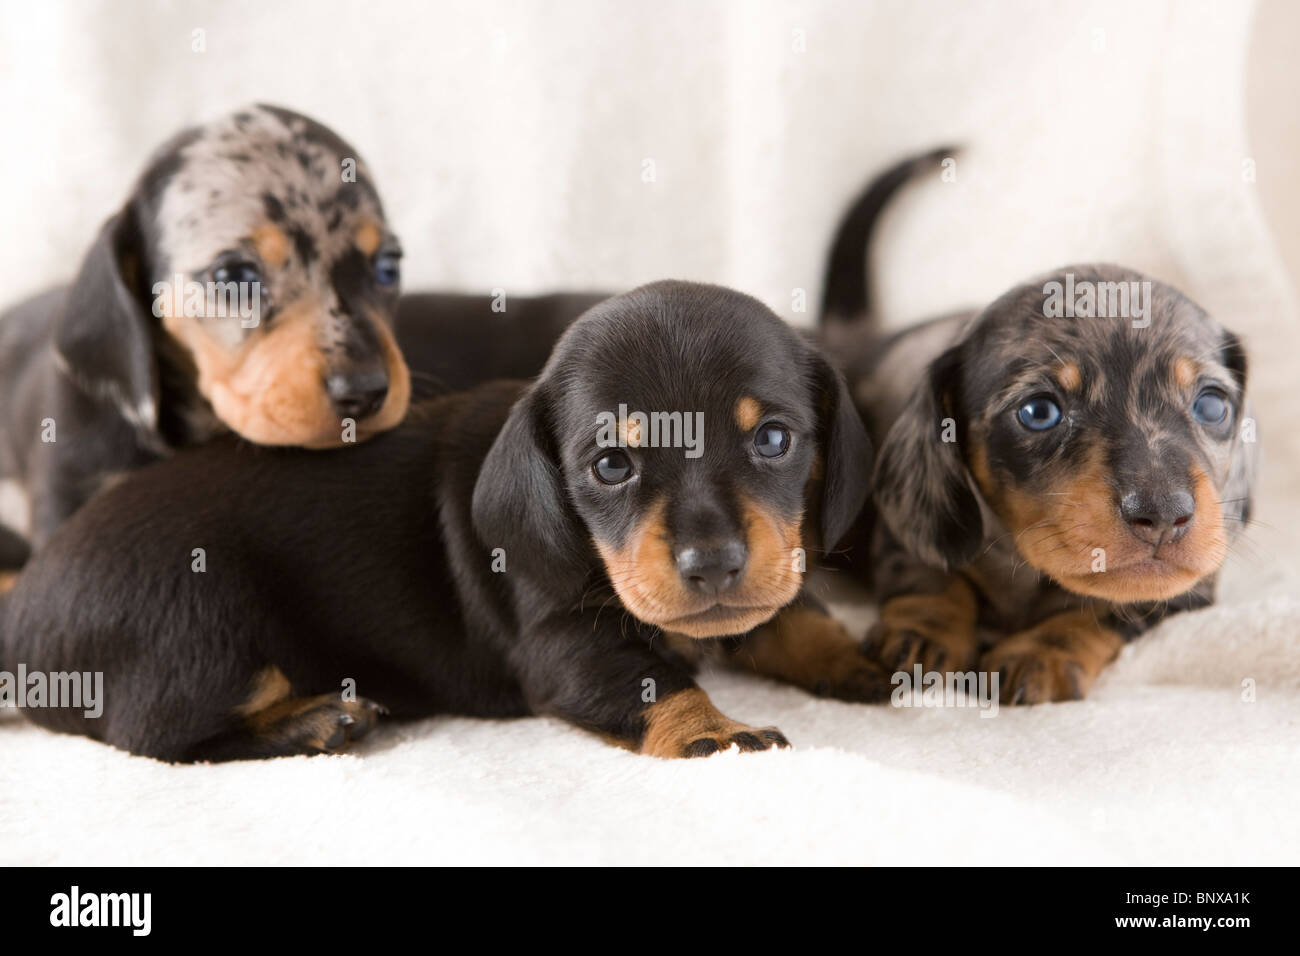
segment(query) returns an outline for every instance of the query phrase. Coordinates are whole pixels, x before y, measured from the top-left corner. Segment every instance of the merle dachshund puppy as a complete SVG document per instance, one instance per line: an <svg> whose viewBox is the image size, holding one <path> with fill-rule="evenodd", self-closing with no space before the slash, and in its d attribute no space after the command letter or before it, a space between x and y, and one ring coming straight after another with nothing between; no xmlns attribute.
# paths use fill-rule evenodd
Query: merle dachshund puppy
<svg viewBox="0 0 1300 956"><path fill-rule="evenodd" d="M0 317L0 572L21 566L31 545L39 547L76 508L124 472L229 430L260 444L326 448L363 440L398 423L408 408L410 377L390 329L398 297L400 245L388 227L371 175L355 149L329 129L297 113L269 106L253 106L178 134L153 155L121 209L105 223L71 284L40 294Z"/></svg>

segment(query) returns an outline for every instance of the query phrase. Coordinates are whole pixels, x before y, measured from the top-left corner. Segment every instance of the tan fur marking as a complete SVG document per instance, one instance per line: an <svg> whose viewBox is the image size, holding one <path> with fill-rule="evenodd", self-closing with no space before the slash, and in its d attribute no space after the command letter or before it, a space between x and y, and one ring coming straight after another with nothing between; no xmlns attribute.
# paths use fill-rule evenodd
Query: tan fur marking
<svg viewBox="0 0 1300 956"><path fill-rule="evenodd" d="M317 303L301 302L284 307L269 330L248 340L236 353L229 353L201 334L193 338L191 345L199 372L199 390L208 396L219 418L239 434L263 445L323 443L341 431L323 385L327 367L318 342Z"/></svg>
<svg viewBox="0 0 1300 956"><path fill-rule="evenodd" d="M382 239L382 231L373 223L367 222L358 229L355 235L355 242L358 249L368 258L374 255Z"/></svg>
<svg viewBox="0 0 1300 956"><path fill-rule="evenodd" d="M967 671L978 657L977 604L973 588L964 579L954 576L949 578L944 591L937 594L905 594L890 599L881 606L880 620L872 632L875 653L884 664L899 670L909 670L918 662L927 671Z"/></svg>
<svg viewBox="0 0 1300 956"><path fill-rule="evenodd" d="M640 753L670 759L683 757L688 746L695 741L705 738L714 739L722 750L728 748L738 734L749 734L770 746L774 743L764 733L775 728L756 728L731 720L717 710L704 691L697 688L690 688L668 695L645 709L645 726L640 745Z"/></svg>
<svg viewBox="0 0 1300 956"><path fill-rule="evenodd" d="M1176 359L1173 365L1174 378L1176 383L1183 388L1189 388L1194 385L1199 375L1199 369L1197 363L1191 358L1184 356Z"/></svg>
<svg viewBox="0 0 1300 956"><path fill-rule="evenodd" d="M759 422L761 414L761 407L757 400L749 396L744 396L737 401L734 410L734 418L737 425L742 432L747 432L753 429Z"/></svg>
<svg viewBox="0 0 1300 956"><path fill-rule="evenodd" d="M619 421L618 430L620 441L627 447L639 447L644 437L639 421L624 418Z"/></svg>
<svg viewBox="0 0 1300 956"><path fill-rule="evenodd" d="M198 390L210 401L219 420L246 439L264 445L298 445L311 448L329 448L344 444L343 429L324 388L327 366L319 341L320 304L311 299L283 306L269 329L248 339L232 352L218 344L194 321L168 316L163 319L168 332L188 349L196 365ZM388 396L377 414L357 424L357 442L397 425L404 418L410 399L410 373L388 326L376 317L371 317L387 362L390 382Z"/></svg>
<svg viewBox="0 0 1300 956"><path fill-rule="evenodd" d="M0 573L0 595L8 593L16 585L19 578L19 572L15 571L5 571Z"/></svg>
<svg viewBox="0 0 1300 956"><path fill-rule="evenodd" d="M1106 665L1116 657L1123 645L1123 638L1111 629L1101 626L1089 611L1073 610L1054 615L1032 628L1009 636L1000 641L981 657L980 668L991 672L1003 671L1000 693L1003 702L1032 704L1051 701L1082 699Z"/></svg>
<svg viewBox="0 0 1300 956"><path fill-rule="evenodd" d="M793 600L802 585L802 574L796 569L793 549L800 546L801 520L784 521L746 500L742 503L749 557L743 582L723 596L727 605L734 607L734 613L697 622L689 619L710 609L713 601L687 590L678 573L664 521L665 502L661 500L652 505L623 548L617 549L597 539L595 543L617 595L630 612L641 620L697 639L744 633L769 620L778 609Z"/></svg>
<svg viewBox="0 0 1300 956"><path fill-rule="evenodd" d="M281 268L288 260L291 248L291 243L284 231L277 226L268 223L257 228L252 235L253 244L263 263L272 268Z"/></svg>
<svg viewBox="0 0 1300 956"><path fill-rule="evenodd" d="M235 710L243 716L251 716L266 711L274 705L287 698L291 692L290 682L278 667L271 665L258 672L254 678L252 691L248 699Z"/></svg>
<svg viewBox="0 0 1300 956"><path fill-rule="evenodd" d="M755 630L731 659L734 666L787 682L810 692L846 700L861 701L881 700L888 696L888 675L877 665L863 656L859 644L837 620L816 609L801 605L794 605L782 609L773 620Z"/></svg>
<svg viewBox="0 0 1300 956"><path fill-rule="evenodd" d="M1162 545L1159 562L1153 562L1152 547L1131 534L1120 513L1101 447L1094 448L1085 464L1045 495L999 483L991 473L983 445L977 441L971 454L970 469L982 494L1013 536L1017 548L1029 564L1072 592L1123 603L1163 600L1185 592L1221 565L1226 555L1226 538L1212 480L1199 469L1192 474L1196 513L1192 526L1180 540ZM1102 558L1097 549L1104 555L1106 571L1094 571L1094 563Z"/></svg>
<svg viewBox="0 0 1300 956"><path fill-rule="evenodd" d="M1055 369L1054 376L1062 388L1070 393L1078 390L1082 382L1081 373L1078 365L1072 362L1065 362Z"/></svg>

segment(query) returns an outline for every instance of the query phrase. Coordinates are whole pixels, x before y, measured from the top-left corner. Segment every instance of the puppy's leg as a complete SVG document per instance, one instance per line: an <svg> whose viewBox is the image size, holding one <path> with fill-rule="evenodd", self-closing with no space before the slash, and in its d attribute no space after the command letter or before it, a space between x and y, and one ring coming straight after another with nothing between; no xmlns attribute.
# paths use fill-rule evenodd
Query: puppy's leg
<svg viewBox="0 0 1300 956"><path fill-rule="evenodd" d="M1124 642L1122 635L1098 622L1091 612L1076 610L1059 613L1030 629L1008 636L986 652L981 659L980 669L1000 672L1000 695L1002 702L1012 704L1030 704L1053 701L1082 699L1105 666L1116 657Z"/></svg>
<svg viewBox="0 0 1300 956"><path fill-rule="evenodd" d="M909 556L882 527L877 528L873 557L875 587L880 609L880 619L869 633L866 642L869 652L891 671L910 671L918 662L925 671L968 671L975 665L979 649L977 629L978 605L974 588L963 578L925 566Z"/></svg>
<svg viewBox="0 0 1300 956"><path fill-rule="evenodd" d="M853 638L844 627L825 610L808 601L800 601L783 609L770 621L744 637L726 658L731 665L793 684L817 695L858 702L876 702L888 699L891 690L888 673L876 663L863 655L861 643Z"/></svg>
<svg viewBox="0 0 1300 956"><path fill-rule="evenodd" d="M377 721L382 708L366 699L345 700L338 694L292 697L289 682L277 668L269 667L258 674L248 700L236 709L237 726L228 732L196 745L185 758L191 761L221 761L336 752L365 736Z"/></svg>
<svg viewBox="0 0 1300 956"><path fill-rule="evenodd" d="M535 712L557 716L640 753L665 758L701 757L735 746L744 752L790 746L783 734L774 727L755 727L732 720L717 710L680 662L668 660L633 636L624 634L621 624L609 624L587 614L580 623L524 628L529 640L517 647L514 656L525 693Z"/></svg>

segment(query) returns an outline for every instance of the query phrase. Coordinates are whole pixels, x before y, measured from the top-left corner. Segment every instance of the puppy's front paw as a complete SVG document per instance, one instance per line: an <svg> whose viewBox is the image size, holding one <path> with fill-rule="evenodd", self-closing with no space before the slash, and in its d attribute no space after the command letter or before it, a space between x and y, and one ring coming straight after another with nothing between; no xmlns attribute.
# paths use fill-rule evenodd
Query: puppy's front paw
<svg viewBox="0 0 1300 956"><path fill-rule="evenodd" d="M1083 699L1093 680L1086 675L1081 665L1062 652L1043 646L1032 646L1024 648L1012 649L995 648L986 654L981 661L980 669L999 673L999 696L1002 703L1017 705Z"/></svg>
<svg viewBox="0 0 1300 956"><path fill-rule="evenodd" d="M967 670L965 648L956 647L939 632L933 632L908 626L892 627L884 621L878 621L869 631L863 645L863 653L877 660L889 672L905 671L910 672L918 662L926 672L942 671L951 664L951 670Z"/></svg>
<svg viewBox="0 0 1300 956"><path fill-rule="evenodd" d="M645 728L640 747L640 753L668 759L708 756L734 746L745 752L790 747L789 741L775 727L755 728L729 719L715 708L701 689L692 688L677 692L649 706L645 713Z"/></svg>
<svg viewBox="0 0 1300 956"><path fill-rule="evenodd" d="M967 671L974 665L978 652L974 603L968 586L954 581L944 592L936 594L904 594L886 601L881 609L880 619L869 632L865 642L865 651L892 671L910 671L919 663L926 672Z"/></svg>
<svg viewBox="0 0 1300 956"><path fill-rule="evenodd" d="M999 698L1005 704L1029 704L1083 699L1107 663L1115 657L1122 644L1122 638L1082 612L1066 612L1049 619L1032 629L1008 637L986 652L981 659L980 669L999 673Z"/></svg>
<svg viewBox="0 0 1300 956"><path fill-rule="evenodd" d="M867 635L862 649L865 654L876 659L890 672L909 671L918 663L925 672L967 671L974 665L977 655L977 645L973 626L955 632L947 629L940 621L923 613L915 616L892 615L875 623Z"/></svg>

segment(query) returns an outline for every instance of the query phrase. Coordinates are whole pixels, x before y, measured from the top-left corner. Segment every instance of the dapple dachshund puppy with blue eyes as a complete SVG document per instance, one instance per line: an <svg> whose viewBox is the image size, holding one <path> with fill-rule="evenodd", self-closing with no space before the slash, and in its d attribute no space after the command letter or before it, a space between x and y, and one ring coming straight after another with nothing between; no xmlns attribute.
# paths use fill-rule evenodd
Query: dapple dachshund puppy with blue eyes
<svg viewBox="0 0 1300 956"><path fill-rule="evenodd" d="M409 402L409 375L390 328L397 301L399 246L389 229L368 169L353 148L324 126L283 108L253 106L179 134L154 153L122 209L105 224L71 285L44 293L0 316L0 571L22 565L30 546L41 546L67 516L119 474L228 430L261 444L326 448L345 443L344 419L354 420L356 441L398 424ZM251 307L253 282L260 287L255 313L189 307L191 283L204 290L243 283Z"/></svg>
<svg viewBox="0 0 1300 956"><path fill-rule="evenodd" d="M1174 288L1122 267L1079 265L1040 277L1011 289L978 314L950 316L887 338L872 335L856 293L846 309L838 295L828 298L825 327L846 365L856 400L879 450L875 474L876 515L858 530L880 604L880 621L869 638L872 652L890 669L1000 672L1003 701L1023 704L1081 698L1125 643L1171 613L1212 603L1216 577L1232 543L1249 519L1255 446L1246 407L1246 355L1237 337ZM856 247L842 262L865 263L866 235L850 228L836 242ZM839 276L834 289L860 288L866 277L858 264L856 277Z"/></svg>
<svg viewBox="0 0 1300 956"><path fill-rule="evenodd" d="M394 717L554 715L640 753L676 758L787 745L779 730L732 721L717 710L692 678L693 660L703 655L842 699L883 700L888 678L845 631L803 597L803 548L831 547L847 532L867 497L871 446L842 380L815 348L749 296L712 286L663 281L613 298L591 309L565 333L536 384L499 383L415 405L404 424L354 449L321 452L251 447L223 438L138 471L85 505L31 561L0 612L0 668L104 673L103 716L55 708L24 710L35 722L169 761L217 760L334 751L366 732L382 709ZM194 548L204 548L206 571L192 570Z"/></svg>

